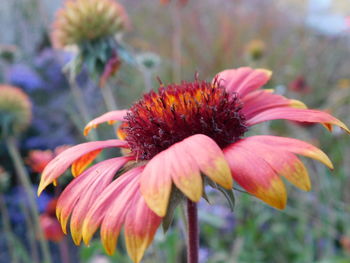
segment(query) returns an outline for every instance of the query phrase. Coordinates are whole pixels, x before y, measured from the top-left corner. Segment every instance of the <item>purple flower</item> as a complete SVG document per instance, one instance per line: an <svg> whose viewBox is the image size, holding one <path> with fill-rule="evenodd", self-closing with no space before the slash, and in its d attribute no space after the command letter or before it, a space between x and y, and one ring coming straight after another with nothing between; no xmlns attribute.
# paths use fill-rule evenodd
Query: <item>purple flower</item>
<svg viewBox="0 0 350 263"><path fill-rule="evenodd" d="M19 64L19 63L11 66L7 74L7 77L10 84L20 87L28 91L32 91L43 87L43 81L37 72L32 69L28 66L24 64Z"/></svg>

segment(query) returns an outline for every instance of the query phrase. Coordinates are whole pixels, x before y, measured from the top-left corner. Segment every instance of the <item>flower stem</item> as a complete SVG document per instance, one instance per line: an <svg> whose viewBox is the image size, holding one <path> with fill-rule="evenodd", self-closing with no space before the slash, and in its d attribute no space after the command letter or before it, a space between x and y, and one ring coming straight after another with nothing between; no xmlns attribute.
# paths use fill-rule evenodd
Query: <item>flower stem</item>
<svg viewBox="0 0 350 263"><path fill-rule="evenodd" d="M75 77L68 73L65 73L67 80L68 80L70 89L74 99L75 103L82 118L84 123L83 125L86 125L89 121L93 120L92 119L89 113L87 105L83 102L85 101L82 92L79 87L75 78ZM92 130L89 134L88 137L89 135L90 140L94 141L98 140L98 137L95 131Z"/></svg>
<svg viewBox="0 0 350 263"><path fill-rule="evenodd" d="M14 238L13 240L12 234L13 234L10 221L9 219L9 215L4 198L2 194L0 192L0 209L2 221L3 229L7 240L8 250L12 261L10 262L16 263L19 261L18 260L16 252L14 251L15 249Z"/></svg>
<svg viewBox="0 0 350 263"><path fill-rule="evenodd" d="M193 202L188 199L187 202L187 208L188 230L188 234L187 243L188 241L187 250L187 263L198 263L199 238L198 218L197 209L197 204Z"/></svg>
<svg viewBox="0 0 350 263"><path fill-rule="evenodd" d="M31 183L30 182L29 177L23 163L21 156L17 147L16 139L13 137L7 137L6 142L11 158L14 163L15 169L19 180L27 194L28 202L31 215L34 221L34 225L35 233L38 233L39 241L43 255L44 263L48 263L52 262L50 253L48 243L44 236L44 234L40 225L38 210Z"/></svg>
<svg viewBox="0 0 350 263"><path fill-rule="evenodd" d="M105 86L100 88L101 90L102 95L106 105L107 110L110 111L117 110L118 108L118 106L114 96L113 92L109 83L108 84L107 82Z"/></svg>

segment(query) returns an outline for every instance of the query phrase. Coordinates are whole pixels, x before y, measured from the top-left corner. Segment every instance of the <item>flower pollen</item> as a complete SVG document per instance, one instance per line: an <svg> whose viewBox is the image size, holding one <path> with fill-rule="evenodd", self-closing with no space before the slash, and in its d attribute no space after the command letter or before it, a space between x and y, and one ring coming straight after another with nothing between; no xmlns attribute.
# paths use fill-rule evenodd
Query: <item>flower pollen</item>
<svg viewBox="0 0 350 263"><path fill-rule="evenodd" d="M122 128L126 135L126 139L132 151L138 159L145 160L149 160L157 154L174 144L194 134L203 134L210 137L222 148L230 144L239 140L247 130L244 116L241 112L242 104L236 94L228 94L216 79L213 83L196 80L193 82L183 82L179 85L175 84L169 85L165 87L162 86L157 93L153 91L143 96L145 97L132 106L125 118L126 120Z"/></svg>

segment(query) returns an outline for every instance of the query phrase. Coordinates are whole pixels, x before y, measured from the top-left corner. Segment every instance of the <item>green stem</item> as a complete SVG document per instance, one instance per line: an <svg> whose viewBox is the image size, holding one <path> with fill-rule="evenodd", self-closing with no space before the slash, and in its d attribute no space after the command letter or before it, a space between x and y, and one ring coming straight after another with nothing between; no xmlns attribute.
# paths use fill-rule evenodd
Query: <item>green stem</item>
<svg viewBox="0 0 350 263"><path fill-rule="evenodd" d="M39 262L39 257L37 245L36 240L36 236L35 229L33 229L33 223L30 216L30 211L29 211L27 206L22 203L19 204L20 208L20 209L25 219L26 227L27 231L28 230L26 234L27 234L30 250L31 257L33 260L33 262Z"/></svg>
<svg viewBox="0 0 350 263"><path fill-rule="evenodd" d="M93 120L92 119L89 113L88 108L85 102L82 92L79 87L76 81L75 77L67 72L68 73L65 73L69 83L70 89L72 94L79 113L81 116L83 120L84 125L86 125L89 121ZM89 133L88 137L89 139L94 141L98 140L97 132L93 130Z"/></svg>
<svg viewBox="0 0 350 263"><path fill-rule="evenodd" d="M41 227L40 228L40 223L36 201L34 196L33 189L31 184L21 156L17 147L16 139L13 137L8 137L6 141L7 146L11 157L15 167L16 173L20 182L24 188L27 195L31 215L34 221L34 225L35 233L38 233L39 241L43 255L44 261L46 263L51 263L51 257L47 240L45 239L43 231Z"/></svg>
<svg viewBox="0 0 350 263"><path fill-rule="evenodd" d="M5 201L2 194L0 192L0 207L1 215L3 226L4 231L6 236L8 248L9 253L12 260L11 262L16 263L18 262L18 259L16 254L14 251L15 244L14 244L12 236L12 230L9 218L9 214L7 209Z"/></svg>
<svg viewBox="0 0 350 263"><path fill-rule="evenodd" d="M110 111L117 110L118 108L118 106L114 97L114 95L110 86L108 82L105 86L100 88L101 90L102 95L106 105L107 110Z"/></svg>

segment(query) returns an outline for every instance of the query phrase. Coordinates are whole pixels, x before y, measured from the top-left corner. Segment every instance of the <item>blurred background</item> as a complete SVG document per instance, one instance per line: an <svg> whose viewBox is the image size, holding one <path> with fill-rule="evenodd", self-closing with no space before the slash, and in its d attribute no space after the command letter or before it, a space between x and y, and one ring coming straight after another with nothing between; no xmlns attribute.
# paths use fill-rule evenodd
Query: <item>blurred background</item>
<svg viewBox="0 0 350 263"><path fill-rule="evenodd" d="M312 108L327 110L350 126L350 0L187 0L158 1L124 0L119 3L125 7L130 23L118 40L121 46L122 63L108 84L118 108L127 108L146 91L159 88L158 78L164 83L193 80L197 72L201 79L210 80L221 70L243 66L271 69L274 74L267 87L290 98L299 99ZM20 180L18 160L22 160L25 174L29 175L29 184L34 197L43 167L62 149L87 140L82 133L86 118L93 118L107 111L108 103L104 101L97 82L84 67L73 84L61 69L74 57L74 49L53 49L49 37L56 11L64 5L62 0L2 0L0 7L0 83L17 87L28 96L32 106L31 126L14 139L19 155L15 158L5 138L0 137L0 262L43 262L40 240L27 196L29 187ZM237 192L235 207L233 213L224 197L216 192L209 193L213 206L200 202L200 262L221 263L285 263L345 263L350 261L350 139L337 128L331 134L321 127L283 121L274 121L253 131L259 134L267 130L272 134L288 136L311 142L326 152L336 167L333 172L313 161L304 160L310 171L313 187L311 192L304 192L288 186L289 200L286 210L278 211L243 193ZM126 254L124 244L120 242L118 252L112 257L106 256L98 239L89 246L76 247L69 236L64 236L54 215L55 199L71 176L67 175L57 188L50 188L35 201L39 222L48 244L52 262L131 262ZM185 262L185 239L182 233L183 224L177 219L165 236L161 228L142 262ZM98 137L103 140L115 136L111 126L103 125L98 130ZM81 115L79 101L85 104L88 113L85 117ZM80 100L76 100L73 85L80 91ZM4 102L0 97L0 111Z"/></svg>

